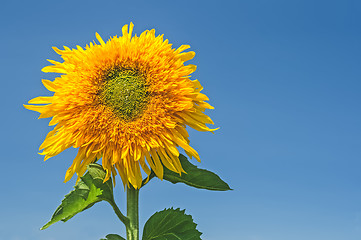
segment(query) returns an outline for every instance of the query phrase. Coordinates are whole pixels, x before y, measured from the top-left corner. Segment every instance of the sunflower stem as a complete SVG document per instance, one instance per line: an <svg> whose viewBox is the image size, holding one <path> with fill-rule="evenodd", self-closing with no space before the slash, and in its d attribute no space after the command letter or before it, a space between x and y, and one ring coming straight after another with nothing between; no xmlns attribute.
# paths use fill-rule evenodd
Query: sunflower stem
<svg viewBox="0 0 361 240"><path fill-rule="evenodd" d="M109 202L117 216L124 224L126 226L128 226L130 221L129 220L126 216L124 216L114 201L112 202L109 201Z"/></svg>
<svg viewBox="0 0 361 240"><path fill-rule="evenodd" d="M129 220L129 224L126 225L127 240L139 240L139 213L138 215L139 207L139 190L134 188L131 184L127 189L127 217Z"/></svg>

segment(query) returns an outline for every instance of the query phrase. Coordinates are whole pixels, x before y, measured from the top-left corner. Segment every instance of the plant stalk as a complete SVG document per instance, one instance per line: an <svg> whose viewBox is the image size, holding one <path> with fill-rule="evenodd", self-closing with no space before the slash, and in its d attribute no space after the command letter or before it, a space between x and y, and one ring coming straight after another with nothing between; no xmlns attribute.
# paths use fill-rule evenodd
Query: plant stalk
<svg viewBox="0 0 361 240"><path fill-rule="evenodd" d="M133 186L129 185L127 189L127 218L129 219L129 223L130 224L126 225L127 240L139 240L139 213L138 215L139 209L139 190L135 189Z"/></svg>
<svg viewBox="0 0 361 240"><path fill-rule="evenodd" d="M109 200L110 205L112 206L114 211L119 219L123 222L125 226L128 226L129 224L129 219L125 216L124 216L114 201L113 199L113 202L110 202Z"/></svg>

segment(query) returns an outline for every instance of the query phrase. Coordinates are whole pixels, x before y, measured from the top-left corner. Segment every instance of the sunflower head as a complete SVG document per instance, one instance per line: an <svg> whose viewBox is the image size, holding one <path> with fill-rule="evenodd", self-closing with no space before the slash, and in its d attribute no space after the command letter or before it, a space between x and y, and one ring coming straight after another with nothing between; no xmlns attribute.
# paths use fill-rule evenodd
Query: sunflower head
<svg viewBox="0 0 361 240"><path fill-rule="evenodd" d="M107 172L106 181L112 175L120 174L124 185L132 184L135 188L141 187L142 179L141 168L148 176L152 169L159 179L163 179L163 166L180 174L184 172L179 160L179 147L184 149L189 156L200 160L198 153L190 146L186 129L187 125L199 131L215 131L205 125L214 123L203 111L214 108L207 103L208 97L201 92L202 88L198 80L190 80L190 74L196 70L196 66L184 63L194 57L195 52L183 52L190 47L184 44L175 50L162 36L155 36L155 30L147 30L139 36L132 36L133 24L131 23L128 31L128 25L123 26L121 37L114 36L106 42L96 33L99 44L91 43L84 48L77 46L76 50L64 46L64 50L53 48L62 58L62 62L49 60L53 65L42 68L44 72L52 72L62 74L53 81L43 79L44 86L50 91L54 92L53 96L33 98L25 108L41 113L39 118L52 118L49 125L56 125L49 133L40 147L41 153L47 159L70 147L80 148L66 174L65 181L69 180L75 172L79 177L85 173L87 165L101 158L103 167Z"/></svg>

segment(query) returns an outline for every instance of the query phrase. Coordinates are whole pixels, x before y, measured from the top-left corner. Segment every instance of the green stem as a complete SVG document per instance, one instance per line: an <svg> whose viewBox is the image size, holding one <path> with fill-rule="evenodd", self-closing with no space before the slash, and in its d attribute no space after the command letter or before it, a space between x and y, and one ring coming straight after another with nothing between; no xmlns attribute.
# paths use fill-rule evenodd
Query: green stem
<svg viewBox="0 0 361 240"><path fill-rule="evenodd" d="M110 202L109 200L110 205L114 208L113 209L118 217L125 225L126 226L130 225L129 224L129 219L125 216L124 216L118 207L115 202Z"/></svg>
<svg viewBox="0 0 361 240"><path fill-rule="evenodd" d="M127 189L127 218L129 219L129 223L130 224L126 225L127 240L139 240L139 217L138 213L139 209L138 210L139 202L139 190L135 189L134 187L130 185Z"/></svg>

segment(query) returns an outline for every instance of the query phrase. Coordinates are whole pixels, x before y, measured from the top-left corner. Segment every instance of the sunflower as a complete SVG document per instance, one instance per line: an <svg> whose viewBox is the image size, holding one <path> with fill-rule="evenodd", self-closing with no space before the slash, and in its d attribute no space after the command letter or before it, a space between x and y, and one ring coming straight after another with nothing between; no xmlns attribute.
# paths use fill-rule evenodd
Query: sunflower
<svg viewBox="0 0 361 240"><path fill-rule="evenodd" d="M140 188L142 181L141 168L148 176L152 169L158 178L163 179L163 166L179 174L184 172L178 158L179 154L178 147L183 148L187 155L200 161L199 155L189 144L189 136L186 129L187 125L199 131L215 131L205 126L214 122L204 113L205 109L214 109L205 101L209 100L205 94L201 93L202 87L199 81L190 79L190 74L196 70L196 66L184 63L195 56L194 52L183 52L191 46L183 45L176 49L161 35L156 36L154 29L145 31L139 36L132 36L133 24L131 23L128 31L128 24L122 28L122 36L110 38L106 43L96 32L98 43L92 42L84 48L77 46L76 50L65 47L63 51L53 46L54 51L62 56L63 62L48 60L53 65L42 68L43 72L61 73L54 81L42 80L43 85L50 91L54 92L53 96L35 98L29 101L29 105L24 105L27 109L40 112L39 118L52 118L48 126L56 126L47 135L40 147L41 155L45 155L44 161L70 147L79 148L77 155L65 175L66 182L76 173L79 177L85 173L87 165L101 158L102 164L107 173L106 181L111 175L115 176L118 172L125 186L130 184L136 188Z"/></svg>

